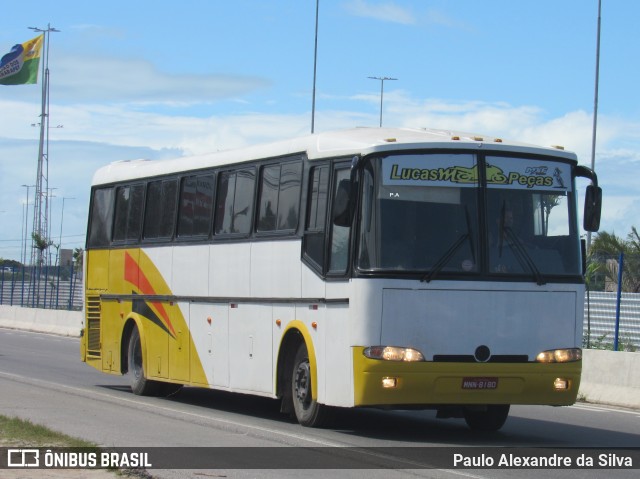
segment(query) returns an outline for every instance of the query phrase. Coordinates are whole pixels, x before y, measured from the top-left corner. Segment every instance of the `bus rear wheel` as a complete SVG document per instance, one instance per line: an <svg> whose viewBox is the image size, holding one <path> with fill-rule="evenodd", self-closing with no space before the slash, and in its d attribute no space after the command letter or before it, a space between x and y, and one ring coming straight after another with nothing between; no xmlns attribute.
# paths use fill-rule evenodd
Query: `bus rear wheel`
<svg viewBox="0 0 640 479"><path fill-rule="evenodd" d="M130 385L133 393L137 395L148 396L154 396L163 395L165 384L145 378L145 371L143 361L140 335L138 328L134 326L129 340L128 351L128 369ZM165 386L174 386L176 385L168 384ZM168 393L170 388L166 388Z"/></svg>
<svg viewBox="0 0 640 479"><path fill-rule="evenodd" d="M297 420L301 425L309 427L319 427L325 424L329 418L329 410L328 406L322 405L313 399L312 382L312 377L309 359L307 349L303 342L298 348L293 364L291 386L293 405L294 412Z"/></svg>
<svg viewBox="0 0 640 479"><path fill-rule="evenodd" d="M488 405L481 408L468 407L464 409L464 417L467 424L472 430L487 431L498 431L505 423L509 413L510 405Z"/></svg>

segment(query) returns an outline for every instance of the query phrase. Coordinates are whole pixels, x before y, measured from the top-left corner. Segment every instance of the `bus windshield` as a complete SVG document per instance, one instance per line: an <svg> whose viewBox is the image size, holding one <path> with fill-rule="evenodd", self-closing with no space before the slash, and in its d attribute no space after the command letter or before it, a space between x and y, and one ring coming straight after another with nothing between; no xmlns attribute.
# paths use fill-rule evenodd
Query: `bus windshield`
<svg viewBox="0 0 640 479"><path fill-rule="evenodd" d="M542 284L554 277L581 276L580 252L573 201L571 165L549 158L523 158L511 156L483 156L466 153L425 153L394 155L370 158L364 167L358 248L358 266L361 271L419 274L424 281L442 277L465 276L526 277Z"/></svg>

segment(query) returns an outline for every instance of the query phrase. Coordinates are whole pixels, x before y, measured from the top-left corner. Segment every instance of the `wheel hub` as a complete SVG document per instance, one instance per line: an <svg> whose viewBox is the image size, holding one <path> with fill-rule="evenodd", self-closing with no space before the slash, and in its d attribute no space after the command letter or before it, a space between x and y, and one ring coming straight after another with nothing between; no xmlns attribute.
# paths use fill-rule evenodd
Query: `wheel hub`
<svg viewBox="0 0 640 479"><path fill-rule="evenodd" d="M296 371L295 380L295 390L296 398L300 401L304 403L308 400L310 391L310 371L308 363L303 363L298 366Z"/></svg>

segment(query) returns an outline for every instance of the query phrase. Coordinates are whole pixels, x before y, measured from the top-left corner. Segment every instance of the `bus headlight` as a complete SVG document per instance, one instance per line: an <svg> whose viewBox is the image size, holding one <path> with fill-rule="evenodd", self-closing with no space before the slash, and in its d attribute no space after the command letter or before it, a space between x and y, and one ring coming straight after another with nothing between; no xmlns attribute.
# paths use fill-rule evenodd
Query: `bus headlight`
<svg viewBox="0 0 640 479"><path fill-rule="evenodd" d="M537 362L546 363L561 363L578 361L582 359L582 350L579 348L569 348L565 349L560 349L543 351L537 355L536 360Z"/></svg>
<svg viewBox="0 0 640 479"><path fill-rule="evenodd" d="M424 361L424 357L421 352L415 349L389 346L372 346L365 349L363 353L367 358L391 361L398 361L413 362Z"/></svg>

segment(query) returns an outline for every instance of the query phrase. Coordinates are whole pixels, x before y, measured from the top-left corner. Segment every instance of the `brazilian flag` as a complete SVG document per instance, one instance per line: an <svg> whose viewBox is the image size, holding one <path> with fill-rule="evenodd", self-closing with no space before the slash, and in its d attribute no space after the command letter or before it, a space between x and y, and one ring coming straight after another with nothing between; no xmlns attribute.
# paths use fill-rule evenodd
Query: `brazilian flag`
<svg viewBox="0 0 640 479"><path fill-rule="evenodd" d="M33 84L37 83L39 61L43 44L44 34L42 34L24 43L15 45L10 52L3 56L0 60L0 85L10 85Z"/></svg>

